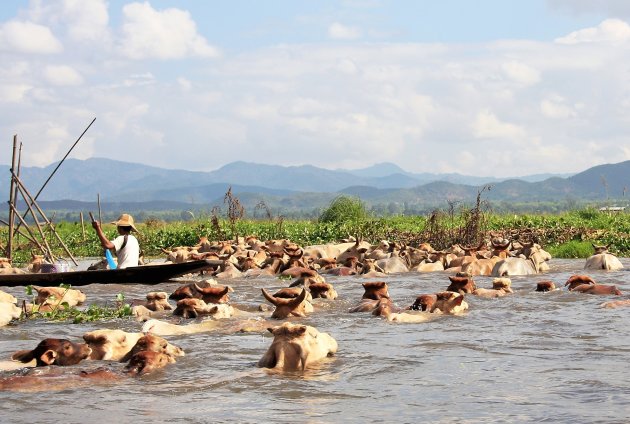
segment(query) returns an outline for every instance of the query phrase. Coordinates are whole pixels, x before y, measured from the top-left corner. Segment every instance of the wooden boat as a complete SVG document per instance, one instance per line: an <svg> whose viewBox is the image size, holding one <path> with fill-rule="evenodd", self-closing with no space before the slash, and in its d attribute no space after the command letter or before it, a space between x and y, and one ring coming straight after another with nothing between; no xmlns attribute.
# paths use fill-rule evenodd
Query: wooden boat
<svg viewBox="0 0 630 424"><path fill-rule="evenodd" d="M209 267L216 267L217 260L198 260L184 263L169 263L154 265L148 265L118 269L42 273L10 274L0 275L0 286L11 287L34 285L44 287L57 287L61 284L66 284L74 287L92 284L157 284L188 273L196 272Z"/></svg>

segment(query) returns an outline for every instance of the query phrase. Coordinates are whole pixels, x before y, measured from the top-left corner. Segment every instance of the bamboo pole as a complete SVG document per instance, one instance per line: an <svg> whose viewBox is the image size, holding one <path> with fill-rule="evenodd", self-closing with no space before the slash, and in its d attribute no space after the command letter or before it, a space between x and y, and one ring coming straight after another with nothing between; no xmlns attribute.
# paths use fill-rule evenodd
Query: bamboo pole
<svg viewBox="0 0 630 424"><path fill-rule="evenodd" d="M52 259L52 254L49 252L47 252L45 247L38 241L30 228L24 220L13 204L11 204L10 207L14 212L14 214L18 217L20 221L24 226L27 230L31 236L33 240L44 254L44 256L50 258L48 259Z"/></svg>
<svg viewBox="0 0 630 424"><path fill-rule="evenodd" d="M9 231L6 252L6 256L11 263L12 261L13 239L15 215L14 208L15 182L12 176L10 181L9 200ZM17 135L14 135L13 139L12 162L10 172L13 174L16 164L17 139Z"/></svg>
<svg viewBox="0 0 630 424"><path fill-rule="evenodd" d="M45 221L50 227L53 233L73 262L78 267L78 263L68 248L54 228L51 223L48 219L43 211L39 206L36 200L29 194L27 189L24 186L20 179L16 176L16 181L19 187L22 194L27 202L27 204L31 204L36 207L39 213ZM34 215L31 209L31 214ZM31 208L29 205L29 210ZM46 242L46 240L43 241Z"/></svg>
<svg viewBox="0 0 630 424"><path fill-rule="evenodd" d="M35 202L39 196L58 169L78 143L83 136L96 120L96 116L78 138L52 172L36 194L33 198ZM23 215L26 216L26 210ZM32 207L32 202L31 205Z"/></svg>
<svg viewBox="0 0 630 424"><path fill-rule="evenodd" d="M91 126L95 121L97 117L95 117L71 147L66 154L55 168L39 190L34 197L34 200L38 200L37 199L48 183L53 176L71 152Z"/></svg>
<svg viewBox="0 0 630 424"><path fill-rule="evenodd" d="M80 220L82 231L82 240L85 241L86 241L86 233L85 229L83 212L81 211L79 215L80 216Z"/></svg>
<svg viewBox="0 0 630 424"><path fill-rule="evenodd" d="M17 170L16 175L19 177L21 173L21 158L22 148L22 144L20 141L19 146L18 153L17 166ZM13 198L15 202L17 202L18 190L16 185ZM18 228L14 229L14 233L11 238L15 238L16 233L19 234L19 232L15 231Z"/></svg>
<svg viewBox="0 0 630 424"><path fill-rule="evenodd" d="M97 193L97 203L98 209L99 223L103 224L102 223L101 207L100 198L100 193Z"/></svg>
<svg viewBox="0 0 630 424"><path fill-rule="evenodd" d="M18 234L25 238L30 242L35 244L36 243L34 239L30 238L30 236L22 232L20 229L16 228L15 230L16 234ZM6 226L9 226L9 223L1 219L0 220L0 224L2 224Z"/></svg>
<svg viewBox="0 0 630 424"><path fill-rule="evenodd" d="M13 175L17 184L20 193L23 197L27 205L29 211L33 217L36 226L48 253L47 255L51 262L54 262L55 259L52 253L52 250L49 245L44 232L32 208L32 204L29 203L28 194L24 192L27 190L22 186L20 179L14 173ZM18 213L20 220L23 224L27 224L26 223L22 216ZM45 250L44 253L46 255Z"/></svg>

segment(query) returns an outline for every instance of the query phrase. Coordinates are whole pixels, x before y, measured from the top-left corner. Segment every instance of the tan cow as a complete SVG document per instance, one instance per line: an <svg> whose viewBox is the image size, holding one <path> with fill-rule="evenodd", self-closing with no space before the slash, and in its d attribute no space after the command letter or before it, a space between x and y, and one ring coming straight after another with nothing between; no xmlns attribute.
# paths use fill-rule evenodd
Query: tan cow
<svg viewBox="0 0 630 424"><path fill-rule="evenodd" d="M95 360L108 360L119 361L127 355L143 335L142 333L131 333L118 329L99 329L84 334L83 338L91 350L90 359Z"/></svg>
<svg viewBox="0 0 630 424"><path fill-rule="evenodd" d="M10 323L12 320L20 318L22 312L21 308L17 307L15 303L7 301L0 301L0 327L4 326Z"/></svg>
<svg viewBox="0 0 630 424"><path fill-rule="evenodd" d="M42 264L46 263L44 256L45 255L40 255L32 253L31 254L31 259L30 263L26 266L26 271L32 273L37 273L41 272Z"/></svg>
<svg viewBox="0 0 630 424"><path fill-rule="evenodd" d="M169 303L167 298L168 296L166 292L160 292L155 291L147 293L146 297L146 301L136 301L132 302L132 307L143 306L149 310L154 312L158 311L171 310L173 309Z"/></svg>
<svg viewBox="0 0 630 424"><path fill-rule="evenodd" d="M585 264L584 269L588 269L595 270L595 269L602 270L614 271L624 269L623 265L617 257L609 252L607 251L611 244L604 246L600 246L593 244L592 245L595 251L595 253L587 259Z"/></svg>
<svg viewBox="0 0 630 424"><path fill-rule="evenodd" d="M0 302L7 302L15 304L17 304L17 299L12 295L1 290L0 291Z"/></svg>
<svg viewBox="0 0 630 424"><path fill-rule="evenodd" d="M388 321L392 322L401 323L422 323L430 321L435 319L436 315L427 312L417 311L410 312L400 312L396 313L394 312L384 315Z"/></svg>
<svg viewBox="0 0 630 424"><path fill-rule="evenodd" d="M611 309L615 308L622 307L630 306L630 299L623 299L625 300L611 301L605 302L600 305L603 308Z"/></svg>
<svg viewBox="0 0 630 424"><path fill-rule="evenodd" d="M503 277L499 278L493 278L493 285L492 289L478 288L473 290L472 294L480 297L489 298L493 298L502 297L508 294L512 294L514 292L511 288L511 280L508 278Z"/></svg>
<svg viewBox="0 0 630 424"><path fill-rule="evenodd" d="M367 278L375 278L387 276L385 272L381 267L377 265L377 260L373 259L369 259L365 258L363 262L363 266L360 272L361 276Z"/></svg>
<svg viewBox="0 0 630 424"><path fill-rule="evenodd" d="M458 293L448 291L436 293L434 298L429 299L425 297L423 299L416 299L416 303L406 311L396 312L390 313L386 315L388 321L400 323L421 323L431 321L439 314L459 315L468 309L468 305L464 300L464 296ZM422 306L410 312L407 312L420 300L420 304L427 301L427 309L430 307L430 310L419 310Z"/></svg>
<svg viewBox="0 0 630 424"><path fill-rule="evenodd" d="M196 318L200 315L209 315L217 319L220 318L229 318L234 314L234 310L232 306L227 304L214 304L212 303L208 304L201 299L189 298L178 300L176 309L173 312L174 315L186 318Z"/></svg>
<svg viewBox="0 0 630 424"><path fill-rule="evenodd" d="M284 371L303 370L309 366L325 358L333 355L337 352L338 346L336 340L328 334L319 332L316 328L305 325L298 325L286 322L281 325L267 329L274 335L274 339L268 350L258 362L259 367L276 369Z"/></svg>
<svg viewBox="0 0 630 424"><path fill-rule="evenodd" d="M40 305L40 311L44 305L54 306L67 302L70 307L80 305L86 301L86 295L80 290L68 288L56 287L45 287L31 286L38 293L34 303Z"/></svg>
<svg viewBox="0 0 630 424"><path fill-rule="evenodd" d="M458 315L466 311L469 307L467 303L464 299L464 295L460 293L457 293L449 291L445 291L436 293L437 299L433 307L433 312L441 311L441 313L453 315Z"/></svg>

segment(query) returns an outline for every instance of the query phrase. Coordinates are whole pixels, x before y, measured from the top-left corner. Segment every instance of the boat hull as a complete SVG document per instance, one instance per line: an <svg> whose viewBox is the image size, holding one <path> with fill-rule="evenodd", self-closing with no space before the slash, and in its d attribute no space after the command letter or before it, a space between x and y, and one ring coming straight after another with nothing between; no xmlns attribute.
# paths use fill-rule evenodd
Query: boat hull
<svg viewBox="0 0 630 424"><path fill-rule="evenodd" d="M82 286L92 284L157 284L188 273L197 272L210 267L217 266L216 261L206 260L200 260L176 264L170 263L132 267L123 269L79 271L44 273L12 274L0 275L0 286L9 287L15 287L33 285L44 287L56 287L62 284L73 286Z"/></svg>

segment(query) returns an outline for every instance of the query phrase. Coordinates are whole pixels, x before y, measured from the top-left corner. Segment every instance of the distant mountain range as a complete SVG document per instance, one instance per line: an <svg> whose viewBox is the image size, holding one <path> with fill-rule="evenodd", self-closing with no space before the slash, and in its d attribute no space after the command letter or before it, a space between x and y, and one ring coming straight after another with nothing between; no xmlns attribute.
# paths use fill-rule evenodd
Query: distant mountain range
<svg viewBox="0 0 630 424"><path fill-rule="evenodd" d="M583 201L604 200L608 198L622 199L626 194L626 187L630 187L630 161L596 166L574 175L542 174L506 179L450 174L410 173L391 163L383 163L356 170L328 170L308 165L298 166L282 166L240 162L233 162L211 172L199 172L165 169L139 164L99 158L85 160L69 159L64 162L40 196L39 201L54 201L55 209L81 210L95 202L98 193L103 204L116 205L125 210L142 204L146 207L185 208L223 205L223 197L229 186L246 208L253 208L262 200L269 206L279 210L302 210L323 207L340 194L356 195L370 205L396 204L406 205L444 206L446 201L474 201L480 187L491 183L491 189L484 194L484 199L497 202L546 202L570 199ZM55 167L56 163L43 167L22 167L21 178L32 194L36 193ZM0 196L8 200L9 182L8 166L0 166L0 175L5 175L4 183L0 183Z"/></svg>

